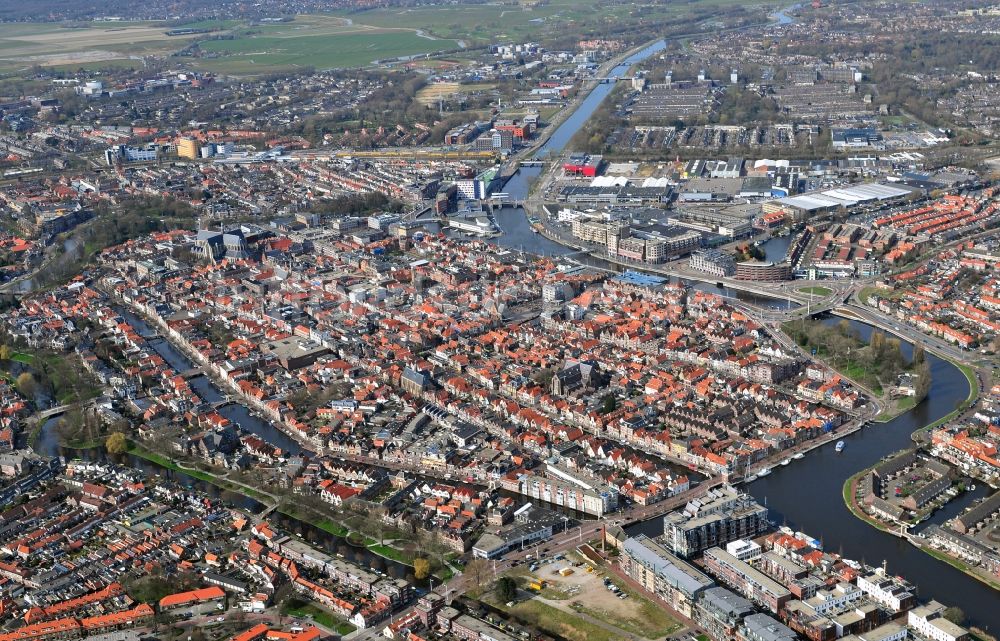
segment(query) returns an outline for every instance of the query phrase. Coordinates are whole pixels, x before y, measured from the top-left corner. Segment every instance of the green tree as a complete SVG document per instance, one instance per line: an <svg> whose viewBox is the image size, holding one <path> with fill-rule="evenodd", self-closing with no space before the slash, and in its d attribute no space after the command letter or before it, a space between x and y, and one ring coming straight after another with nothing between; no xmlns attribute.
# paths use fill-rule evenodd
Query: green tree
<svg viewBox="0 0 1000 641"><path fill-rule="evenodd" d="M915 400L917 404L926 398L929 392L932 380L932 376L929 362L923 360L918 364L916 369L917 381L915 387Z"/></svg>
<svg viewBox="0 0 1000 641"><path fill-rule="evenodd" d="M501 577L497 582L496 586L497 596L501 602L507 602L515 600L517 595L517 585L515 580L509 577Z"/></svg>
<svg viewBox="0 0 1000 641"><path fill-rule="evenodd" d="M126 452L128 448L128 443L125 434L121 432L113 432L106 440L105 446L109 454L116 455L122 454Z"/></svg>
<svg viewBox="0 0 1000 641"><path fill-rule="evenodd" d="M613 394L609 394L604 397L603 401L602 410L604 414L608 414L614 412L617 408L617 403L616 398Z"/></svg>

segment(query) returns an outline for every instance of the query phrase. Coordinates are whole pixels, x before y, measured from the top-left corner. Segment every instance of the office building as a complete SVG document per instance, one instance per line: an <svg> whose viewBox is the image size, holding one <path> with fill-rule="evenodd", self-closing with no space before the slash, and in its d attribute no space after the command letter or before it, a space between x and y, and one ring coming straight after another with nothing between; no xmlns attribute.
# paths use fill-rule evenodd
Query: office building
<svg viewBox="0 0 1000 641"><path fill-rule="evenodd" d="M780 263L768 262L748 261L736 263L734 276L737 280L741 280L763 282L769 282L789 280L792 278L792 272L791 265L785 262Z"/></svg>
<svg viewBox="0 0 1000 641"><path fill-rule="evenodd" d="M735 274L736 266L733 257L719 250L713 249L707 249L699 251L693 253L689 260L689 266L693 269L704 272L717 277L730 277Z"/></svg>

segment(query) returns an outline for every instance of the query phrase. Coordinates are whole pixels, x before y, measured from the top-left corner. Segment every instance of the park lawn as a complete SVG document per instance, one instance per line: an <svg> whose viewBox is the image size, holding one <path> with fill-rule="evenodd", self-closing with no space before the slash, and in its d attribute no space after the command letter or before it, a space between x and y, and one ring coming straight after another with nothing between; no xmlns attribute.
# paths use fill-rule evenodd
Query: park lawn
<svg viewBox="0 0 1000 641"><path fill-rule="evenodd" d="M561 637L569 641L620 641L613 633L571 614L542 603L535 599L518 602L515 606L508 608L504 605L498 606L530 627L535 627L547 633Z"/></svg>
<svg viewBox="0 0 1000 641"><path fill-rule="evenodd" d="M863 364L852 359L835 363L829 351L822 345L807 344L802 348L808 351L815 349L815 355L832 368L847 377L862 384L880 398L885 394L877 377L871 376ZM784 333L795 341L796 334L794 325L800 321L787 321L780 327ZM866 347L867 343L861 346Z"/></svg>
<svg viewBox="0 0 1000 641"><path fill-rule="evenodd" d="M282 606L282 610L286 615L303 618L309 618L322 626L335 631L342 636L355 631L356 627L330 612L312 603L297 598L293 598Z"/></svg>
<svg viewBox="0 0 1000 641"><path fill-rule="evenodd" d="M950 413L938 420L914 432L914 434L925 431L928 432L951 421L974 402L979 397L980 391L978 380L973 370L970 366L954 361L948 360L961 371L968 381L970 388L969 393L964 401Z"/></svg>
<svg viewBox="0 0 1000 641"><path fill-rule="evenodd" d="M29 365L33 364L35 360L34 356L30 354L19 352L15 352L11 354L10 359L11 360L24 364Z"/></svg>
<svg viewBox="0 0 1000 641"><path fill-rule="evenodd" d="M413 565L414 556L411 554L388 545L374 543L366 547L374 553L389 559L408 565Z"/></svg>
<svg viewBox="0 0 1000 641"><path fill-rule="evenodd" d="M73 356L68 357L64 354L45 353L33 358L32 369L36 371L43 370L51 380L57 401L61 405L70 403L77 400L82 401L92 399L100 395L101 390L83 370L79 360Z"/></svg>
<svg viewBox="0 0 1000 641"><path fill-rule="evenodd" d="M246 496L261 502L269 501L268 497L252 489L233 484L210 473L199 470L182 468L170 459L146 448L129 438L127 452L151 462L161 467L175 471L214 485L227 491Z"/></svg>
<svg viewBox="0 0 1000 641"><path fill-rule="evenodd" d="M287 516L310 524L326 532L342 538L346 538L351 533L350 529L339 523L328 518L317 519L313 517L306 516L305 513L295 508L293 505L284 504L276 510Z"/></svg>
<svg viewBox="0 0 1000 641"><path fill-rule="evenodd" d="M886 422L913 408L916 404L915 397L908 396L893 400L890 405L883 410L876 418L876 422Z"/></svg>

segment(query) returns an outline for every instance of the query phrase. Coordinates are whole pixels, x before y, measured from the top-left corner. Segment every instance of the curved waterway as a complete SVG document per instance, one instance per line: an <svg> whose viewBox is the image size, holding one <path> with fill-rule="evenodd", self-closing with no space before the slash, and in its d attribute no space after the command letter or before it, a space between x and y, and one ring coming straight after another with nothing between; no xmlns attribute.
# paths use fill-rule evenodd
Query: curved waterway
<svg viewBox="0 0 1000 641"><path fill-rule="evenodd" d="M151 478L158 477L165 482L224 501L252 514L261 514L267 507L260 502L243 494L223 489L213 484L194 477L180 470L169 469L136 455L128 454L118 457L110 457L104 448L75 449L62 447L59 442L58 425L60 417L50 417L43 425L36 440L32 446L35 451L44 456L63 456L66 460L77 459L99 463L122 464L142 472ZM278 512L272 512L267 519L285 531L306 541L329 554L336 554L362 567L370 568L396 578L405 578L413 572L409 566L387 559L371 552L365 547L352 545L345 540L310 524Z"/></svg>
<svg viewBox="0 0 1000 641"><path fill-rule="evenodd" d="M236 424L243 430L254 434L271 444L282 449L285 454L299 455L305 450L299 443L279 429L272 423L254 414L244 405L238 402L231 402L218 409L219 414ZM154 338L147 338L147 344L175 371L182 372L195 368L196 364L164 338L140 317L129 310L119 306L114 306L115 310L143 336L158 335ZM215 403L224 400L227 395L203 374L190 379L189 384L204 402Z"/></svg>
<svg viewBox="0 0 1000 641"><path fill-rule="evenodd" d="M951 363L928 353L933 380L927 399L915 408L887 423L876 423L843 439L846 444L844 451L837 454L833 443L812 451L803 460L794 460L787 466L775 466L771 474L750 484L748 489L756 499L768 507L770 520L777 525L785 525L820 539L826 550L873 565L886 563L889 571L902 576L917 586L919 597L961 607L974 625L1000 631L1000 594L984 584L923 552L904 540L876 529L856 517L847 509L842 496L843 483L852 475L878 462L881 458L911 446L911 433L938 420L955 409L970 393L969 383L961 371ZM662 520L656 519L634 525L629 532L662 535ZM874 328L857 321L848 321L866 340ZM912 355L912 344L903 342L903 353L909 359ZM957 510L946 507L942 512L949 514ZM841 319L831 318L826 322L837 323ZM977 488L978 497L986 493Z"/></svg>

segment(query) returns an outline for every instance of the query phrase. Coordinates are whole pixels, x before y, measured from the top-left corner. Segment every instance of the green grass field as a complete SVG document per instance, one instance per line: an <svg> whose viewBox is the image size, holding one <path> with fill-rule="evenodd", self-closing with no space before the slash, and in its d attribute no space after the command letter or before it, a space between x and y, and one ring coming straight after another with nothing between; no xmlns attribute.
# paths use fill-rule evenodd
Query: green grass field
<svg viewBox="0 0 1000 641"><path fill-rule="evenodd" d="M581 618L555 608L535 600L521 601L510 609L505 606L498 606L511 613L518 619L528 625L534 626L547 633L557 635L569 641L617 641L617 637L610 632Z"/></svg>
<svg viewBox="0 0 1000 641"><path fill-rule="evenodd" d="M737 0L689 0L685 2L638 4L613 4L599 7L597 0L551 0L535 6L524 2L520 5L496 4L466 6L460 9L450 6L384 8L355 12L341 12L336 14L351 19L354 23L380 27L420 29L437 37L465 40L471 45L499 41L522 41L538 39L544 35L564 35L566 28L577 34L584 28L604 24L657 19L696 9L737 5ZM751 3L759 6L767 3Z"/></svg>
<svg viewBox="0 0 1000 641"><path fill-rule="evenodd" d="M129 62L128 55L158 54L165 55L184 46L194 36L167 36L166 31L170 28L163 23L151 22L124 22L120 23L87 23L72 27L59 23L22 23L0 24L0 68L9 70L36 65L74 69L81 67L100 67L110 61Z"/></svg>
<svg viewBox="0 0 1000 641"><path fill-rule="evenodd" d="M217 40L205 42L200 47L205 51L219 54L218 58L209 58L199 61L199 66L215 71L239 74L269 73L278 70L290 70L310 66L319 69L345 68L366 66L377 60L428 53L457 47L455 41L427 39L406 31L366 31L352 33L321 35L281 36L273 35L253 35L230 40Z"/></svg>
<svg viewBox="0 0 1000 641"><path fill-rule="evenodd" d="M290 616L311 619L320 625L335 631L342 636L352 632L357 628L328 611L312 603L303 600L296 597L283 604L282 609L283 613Z"/></svg>
<svg viewBox="0 0 1000 641"><path fill-rule="evenodd" d="M302 15L289 22L260 24L229 20L202 20L179 25L162 22L18 23L0 24L0 71L11 72L38 65L65 70L137 67L142 61L129 57L170 55L197 38L203 42L202 48L216 57L193 59L190 63L207 70L238 75L254 75L313 67L320 69L367 66L376 60L423 54L460 48L460 43L471 47L496 42L522 42L598 30L605 25L637 24L673 16L694 10L740 4L735 0L690 0L676 3L599 6L598 0L549 0L544 4L398 7L317 15ZM206 34L167 36L165 32L176 28L210 29L236 36L230 40L205 40Z"/></svg>
<svg viewBox="0 0 1000 641"><path fill-rule="evenodd" d="M825 287L819 286L810 286L801 288L798 291L805 294L811 294L817 296L829 296L833 291Z"/></svg>

